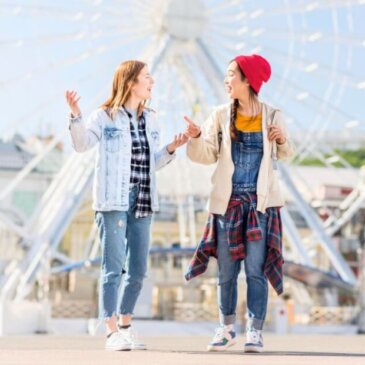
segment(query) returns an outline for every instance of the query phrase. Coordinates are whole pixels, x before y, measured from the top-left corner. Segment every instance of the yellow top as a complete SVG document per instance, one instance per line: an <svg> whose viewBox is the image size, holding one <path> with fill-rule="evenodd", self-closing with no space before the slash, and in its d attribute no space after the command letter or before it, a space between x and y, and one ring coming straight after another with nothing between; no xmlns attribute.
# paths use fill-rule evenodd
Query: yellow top
<svg viewBox="0 0 365 365"><path fill-rule="evenodd" d="M246 132L258 132L262 131L262 115L261 113L255 116L247 116L237 113L236 123L236 127L239 131Z"/></svg>

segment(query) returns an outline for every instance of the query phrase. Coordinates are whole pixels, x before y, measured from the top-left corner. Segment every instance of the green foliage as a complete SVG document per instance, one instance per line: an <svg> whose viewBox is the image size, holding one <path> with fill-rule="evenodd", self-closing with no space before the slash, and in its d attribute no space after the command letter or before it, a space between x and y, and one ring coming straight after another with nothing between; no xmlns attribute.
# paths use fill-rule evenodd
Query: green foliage
<svg viewBox="0 0 365 365"><path fill-rule="evenodd" d="M358 168L365 165L365 148L354 150L340 150L336 149L335 152L352 166ZM325 166L323 162L318 159L314 157L307 157L298 164L305 166ZM328 158L332 156L331 154L326 154L324 158ZM339 163L335 163L334 166L340 167L342 165ZM297 161L298 163L298 158Z"/></svg>

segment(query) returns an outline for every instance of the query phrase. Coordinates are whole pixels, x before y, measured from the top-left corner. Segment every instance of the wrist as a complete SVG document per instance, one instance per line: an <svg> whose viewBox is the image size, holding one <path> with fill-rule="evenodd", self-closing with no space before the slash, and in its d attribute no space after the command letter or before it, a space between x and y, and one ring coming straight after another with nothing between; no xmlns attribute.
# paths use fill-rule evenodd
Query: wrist
<svg viewBox="0 0 365 365"><path fill-rule="evenodd" d="M192 138L199 138L201 135L201 131L199 131L199 133L195 136Z"/></svg>
<svg viewBox="0 0 365 365"><path fill-rule="evenodd" d="M71 118L76 118L80 116L81 115L81 111L79 110L71 110Z"/></svg>
<svg viewBox="0 0 365 365"><path fill-rule="evenodd" d="M285 144L286 140L286 139L284 136L283 139L280 139L276 142L280 145Z"/></svg>
<svg viewBox="0 0 365 365"><path fill-rule="evenodd" d="M172 146L170 145L172 144L168 144L166 148L168 153L171 154L173 154L174 153L176 149Z"/></svg>

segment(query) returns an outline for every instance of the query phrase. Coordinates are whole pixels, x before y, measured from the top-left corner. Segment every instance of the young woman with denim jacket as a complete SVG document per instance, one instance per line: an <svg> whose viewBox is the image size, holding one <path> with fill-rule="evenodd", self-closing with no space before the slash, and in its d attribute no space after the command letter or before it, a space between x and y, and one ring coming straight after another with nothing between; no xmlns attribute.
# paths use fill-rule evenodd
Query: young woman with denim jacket
<svg viewBox="0 0 365 365"><path fill-rule="evenodd" d="M70 131L74 149L78 152L84 152L98 144L96 159L93 189L93 207L96 212L96 220L99 230L102 256L99 301L99 317L105 320L107 332L106 349L117 350L146 349L145 344L138 340L131 326L131 320L135 305L141 290L146 271L149 248L151 219L154 211L158 210L156 182L156 170L165 166L174 159L176 149L187 142L187 137L182 134L175 136L174 141L160 149L160 133L156 120L155 112L145 106L146 100L150 99L154 81L145 63L138 61L127 61L120 64L114 75L111 96L101 107L91 114L85 125L78 103L80 98L75 91L66 91L67 102L71 110Z"/></svg>
<svg viewBox="0 0 365 365"><path fill-rule="evenodd" d="M241 267L241 261L244 260L247 286L247 306L246 341L244 351L249 352L262 352L263 348L262 330L267 310L268 290L267 279L279 295L282 291L282 253L280 207L284 204L278 184L276 159L291 156L293 149L286 128L279 110L259 101L258 94L263 82L267 82L271 74L271 67L267 60L257 54L248 56L238 56L230 62L224 82L228 95L232 99L232 103L218 107L201 128L185 116L187 127L186 134L191 138L187 147L188 156L195 162L206 164L217 163L212 179L213 188L210 195L208 223L186 275L187 280L204 272L210 256L216 257L218 262L218 296L220 324L212 341L208 346L208 351L222 351L236 343L235 323L237 300L237 280Z"/></svg>

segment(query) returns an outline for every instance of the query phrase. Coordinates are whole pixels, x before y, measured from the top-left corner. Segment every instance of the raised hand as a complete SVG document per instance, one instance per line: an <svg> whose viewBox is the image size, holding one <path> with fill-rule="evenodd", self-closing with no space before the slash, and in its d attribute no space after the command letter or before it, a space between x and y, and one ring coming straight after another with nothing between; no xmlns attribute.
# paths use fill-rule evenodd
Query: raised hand
<svg viewBox="0 0 365 365"><path fill-rule="evenodd" d="M188 142L189 137L185 134L181 133L177 135L175 135L174 140L174 141L169 144L168 143L167 149L170 154L174 153L176 149Z"/></svg>
<svg viewBox="0 0 365 365"><path fill-rule="evenodd" d="M76 91L71 91L67 90L65 94L66 100L71 110L72 116L75 117L81 114L81 113L80 109L78 105L78 101L80 100L80 95L79 97Z"/></svg>
<svg viewBox="0 0 365 365"><path fill-rule="evenodd" d="M187 128L185 132L185 135L192 138L196 138L200 136L201 130L199 126L194 123L191 119L186 116L184 116L184 120L185 120L187 124Z"/></svg>
<svg viewBox="0 0 365 365"><path fill-rule="evenodd" d="M280 144L284 144L286 142L286 138L282 131L280 127L276 125L270 125L267 127L269 132L268 137L269 140L271 141L275 140L276 142Z"/></svg>

